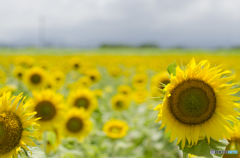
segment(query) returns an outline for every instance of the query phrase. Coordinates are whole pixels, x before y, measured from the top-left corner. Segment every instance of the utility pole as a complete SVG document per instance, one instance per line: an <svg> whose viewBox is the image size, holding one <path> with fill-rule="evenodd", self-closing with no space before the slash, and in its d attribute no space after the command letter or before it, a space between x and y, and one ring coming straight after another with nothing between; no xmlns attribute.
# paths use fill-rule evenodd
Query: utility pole
<svg viewBox="0 0 240 158"><path fill-rule="evenodd" d="M45 40L45 17L43 16L39 18L39 43L40 47L45 47L45 43L46 45Z"/></svg>

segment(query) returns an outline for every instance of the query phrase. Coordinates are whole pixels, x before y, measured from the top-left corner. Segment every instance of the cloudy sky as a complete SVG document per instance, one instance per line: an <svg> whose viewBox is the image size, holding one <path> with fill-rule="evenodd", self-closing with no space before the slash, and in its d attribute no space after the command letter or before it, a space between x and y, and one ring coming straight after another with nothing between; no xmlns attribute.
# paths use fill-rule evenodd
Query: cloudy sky
<svg viewBox="0 0 240 158"><path fill-rule="evenodd" d="M179 46L193 48L211 48L240 46L240 0L50 0L1 0L0 5L0 45L27 46L40 46L43 40L47 43L54 46L89 48L97 47L104 43L138 45L145 43L153 43L163 47L174 47Z"/></svg>

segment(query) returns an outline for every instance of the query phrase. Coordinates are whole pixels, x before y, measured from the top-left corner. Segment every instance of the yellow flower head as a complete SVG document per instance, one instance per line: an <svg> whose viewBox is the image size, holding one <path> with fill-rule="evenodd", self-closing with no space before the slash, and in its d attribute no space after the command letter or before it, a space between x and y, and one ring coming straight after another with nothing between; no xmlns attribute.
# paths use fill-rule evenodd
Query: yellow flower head
<svg viewBox="0 0 240 158"><path fill-rule="evenodd" d="M33 98L31 98L27 101L32 104L29 108L28 110L31 111L35 111L38 113L34 116L37 117L41 117L41 118L38 122L41 126L42 127L40 133L44 131L45 130L53 130L54 127L58 127L59 126L59 122L61 122L62 118L62 117L64 114L64 110L65 110L63 102L63 96L60 94L56 94L55 91L54 91L47 89L46 90L38 91L33 91Z"/></svg>
<svg viewBox="0 0 240 158"><path fill-rule="evenodd" d="M161 72L163 73L160 73L152 77L151 84L151 97L160 97L164 95L162 91L160 90L165 88L164 87L163 84L166 85L170 82L170 80L166 73L165 72Z"/></svg>
<svg viewBox="0 0 240 158"><path fill-rule="evenodd" d="M30 69L26 72L25 78L25 82L29 87L33 89L33 88L37 89L35 88L43 88L45 86L46 78L46 73L42 68L36 67L34 67Z"/></svg>
<svg viewBox="0 0 240 158"><path fill-rule="evenodd" d="M166 93L162 104L158 105L155 110L159 111L157 122L162 121L161 129L166 126L165 134L171 130L170 142L171 142L178 138L177 144L181 143L182 148L184 148L186 140L192 145L197 144L200 137L207 137L208 142L210 142L210 137L216 140L222 139L225 136L230 139L227 129L231 128L231 124L226 120L230 120L236 122L240 122L233 117L239 117L239 112L235 111L234 108L238 108L240 105L234 102L240 98L230 94L234 94L240 90L231 87L235 84L226 84L236 76L224 77L221 76L232 72L230 71L221 71L220 66L210 68L210 64L207 60L201 61L198 65L193 58L187 66L185 70L180 69L178 65L176 69L176 77L171 74L170 83L165 88Z"/></svg>
<svg viewBox="0 0 240 158"><path fill-rule="evenodd" d="M135 91L133 94L133 97L134 101L138 104L145 102L148 96L148 91L146 90L137 90L139 91Z"/></svg>
<svg viewBox="0 0 240 158"><path fill-rule="evenodd" d="M23 104L24 98L26 97L22 98L22 94L17 95L19 96L14 96L10 98L11 94L10 92L8 93L3 93L2 97L0 97L0 158L8 158L12 156L17 157L18 151L22 148L28 150L27 145L36 146L31 137L36 137L31 133L29 132L31 125L36 125L40 126L34 122L38 120L38 118L31 117L36 114L36 112L28 113L25 112L25 110L28 105L29 104ZM21 98L23 100L20 102Z"/></svg>
<svg viewBox="0 0 240 158"><path fill-rule="evenodd" d="M71 92L68 98L68 104L73 107L81 108L83 109L90 114L97 108L97 101L96 97L93 92L87 89L81 89L83 90L79 90L73 91Z"/></svg>
<svg viewBox="0 0 240 158"><path fill-rule="evenodd" d="M18 79L21 80L24 78L25 73L25 69L22 67L18 66L17 68L16 66L13 72L13 76Z"/></svg>
<svg viewBox="0 0 240 158"><path fill-rule="evenodd" d="M81 139L84 137L91 131L92 125L91 120L90 122L88 113L86 113L84 109L72 108L67 114L65 118L65 120L63 126L63 130L65 134L65 136L74 137L79 138L77 139Z"/></svg>
<svg viewBox="0 0 240 158"><path fill-rule="evenodd" d="M148 78L147 74L143 73L138 73L140 74L136 74L133 78L133 79L132 83L134 88L138 90L140 89L144 89L146 86L148 79Z"/></svg>
<svg viewBox="0 0 240 158"><path fill-rule="evenodd" d="M126 122L119 120L115 120L113 119L111 120L106 123L105 124L103 128L103 130L106 134L109 137L114 139L121 138L122 138L127 135L128 128L129 128L127 124L128 123L124 123Z"/></svg>
<svg viewBox="0 0 240 158"><path fill-rule="evenodd" d="M114 110L118 110L119 111L128 109L129 105L130 105L130 101L129 98L122 94L118 94L114 96L113 95L112 102L112 107Z"/></svg>
<svg viewBox="0 0 240 158"><path fill-rule="evenodd" d="M126 85L122 85L117 88L119 89L117 89L119 94L122 94L127 96L125 97L130 97L132 92L132 91L131 87L130 87Z"/></svg>
<svg viewBox="0 0 240 158"><path fill-rule="evenodd" d="M96 69L88 69L90 70L86 71L86 76L90 78L88 79L90 79L92 83L96 83L101 79L101 75L99 71Z"/></svg>

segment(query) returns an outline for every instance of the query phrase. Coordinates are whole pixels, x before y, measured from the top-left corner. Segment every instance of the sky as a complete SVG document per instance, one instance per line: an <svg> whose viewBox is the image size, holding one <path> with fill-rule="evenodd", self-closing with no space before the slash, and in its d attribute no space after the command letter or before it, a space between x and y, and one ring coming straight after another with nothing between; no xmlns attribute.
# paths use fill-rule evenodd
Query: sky
<svg viewBox="0 0 240 158"><path fill-rule="evenodd" d="M154 44L164 48L178 47L197 48L227 48L240 46L240 0L50 0L23 0L19 1L15 0L1 0L0 5L0 46L44 46L64 47L93 48L98 47L102 44L123 44L136 46L148 43Z"/></svg>

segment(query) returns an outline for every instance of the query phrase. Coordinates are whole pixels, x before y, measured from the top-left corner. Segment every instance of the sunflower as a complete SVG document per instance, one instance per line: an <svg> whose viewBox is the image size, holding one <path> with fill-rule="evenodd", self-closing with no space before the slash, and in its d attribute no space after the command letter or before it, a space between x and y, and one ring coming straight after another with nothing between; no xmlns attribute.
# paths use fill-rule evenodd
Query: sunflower
<svg viewBox="0 0 240 158"><path fill-rule="evenodd" d="M108 71L111 76L115 77L119 77L122 73L122 69L118 66L114 66L110 65L112 66L108 67Z"/></svg>
<svg viewBox="0 0 240 158"><path fill-rule="evenodd" d="M28 132L33 128L30 126L35 125L39 125L34 122L38 120L38 118L31 117L36 114L36 112L28 113L25 112L25 108L29 105L27 104L23 104L24 98L26 97L22 98L22 93L17 96L11 97L10 99L11 93L9 92L7 93L3 93L3 95L0 99L0 158L9 158L13 156L16 157L21 148L27 150L29 150L26 145L36 146L31 137L35 137L32 133ZM21 98L23 100L20 102Z"/></svg>
<svg viewBox="0 0 240 158"><path fill-rule="evenodd" d="M17 68L16 66L13 72L13 76L18 79L21 80L24 78L25 70L23 67L18 66Z"/></svg>
<svg viewBox="0 0 240 158"><path fill-rule="evenodd" d="M26 84L31 88L43 88L45 84L46 76L45 77L46 72L41 68L37 67L34 67L30 69L26 72L25 80Z"/></svg>
<svg viewBox="0 0 240 158"><path fill-rule="evenodd" d="M144 73L139 73L141 74L136 74L133 78L133 79L132 83L134 88L137 89L144 89L146 86L148 80L148 76Z"/></svg>
<svg viewBox="0 0 240 158"><path fill-rule="evenodd" d="M145 102L148 96L148 91L146 90L137 90L139 91L135 91L133 94L133 100L138 104Z"/></svg>
<svg viewBox="0 0 240 158"><path fill-rule="evenodd" d="M9 91L13 92L18 88L14 85L6 85L8 86L1 87L0 90L0 98L2 96L4 92L9 92Z"/></svg>
<svg viewBox="0 0 240 158"><path fill-rule="evenodd" d="M42 127L40 133L44 131L45 130L53 130L53 128L57 128L62 119L62 117L64 114L63 96L60 94L56 94L53 90L45 89L47 90L37 91L33 91L33 98L29 98L31 99L27 100L33 104L29 107L29 111L35 111L38 113L34 116L37 117L41 117L41 118L38 122Z"/></svg>
<svg viewBox="0 0 240 158"><path fill-rule="evenodd" d="M92 83L96 83L100 80L101 76L100 72L96 69L91 69L87 71L86 72L86 76L89 77Z"/></svg>
<svg viewBox="0 0 240 158"><path fill-rule="evenodd" d="M112 119L113 120L111 120L106 123L105 124L103 128L104 133L105 132L108 137L113 138L113 139L122 138L127 135L128 128L129 128L127 124L127 123L124 122L124 121Z"/></svg>
<svg viewBox="0 0 240 158"><path fill-rule="evenodd" d="M79 58L77 57L73 57L75 58L71 58L68 62L69 67L70 65L70 70L73 70L80 71L83 66L83 61Z"/></svg>
<svg viewBox="0 0 240 158"><path fill-rule="evenodd" d="M157 122L162 121L160 129L166 126L165 134L171 130L170 142L178 138L177 144L181 143L182 149L184 148L186 139L190 145L196 145L200 137L206 137L210 144L210 136L217 141L225 136L229 138L228 128L231 128L231 124L227 120L238 122L240 122L233 117L238 117L239 113L232 108L239 108L239 104L233 102L240 98L229 94L234 94L240 90L232 88L233 84L226 84L236 76L232 76L223 78L222 75L232 72L230 71L225 71L221 72L220 65L211 69L208 60L201 61L198 65L193 58L186 68L185 71L179 68L179 66L176 67L176 76L171 75L170 84L167 85L164 90L166 91L163 101L163 103L158 105L155 110L159 111Z"/></svg>
<svg viewBox="0 0 240 158"><path fill-rule="evenodd" d="M80 90L72 91L69 95L68 100L68 104L73 107L81 108L88 112L88 113L92 113L97 107L97 100L93 92L87 89L82 89L84 90Z"/></svg>
<svg viewBox="0 0 240 158"><path fill-rule="evenodd" d="M68 86L69 89L73 90L81 88L89 88L92 84L92 82L90 78L86 76L81 77L78 81L77 81L73 83Z"/></svg>
<svg viewBox="0 0 240 158"><path fill-rule="evenodd" d="M226 147L225 151L226 150L237 150L239 153L240 149L240 124L236 124L236 122L233 127L234 131L229 130L230 139L227 139L229 143ZM225 154L224 153L223 158L240 158L240 153L236 154L234 154L228 155L230 154Z"/></svg>
<svg viewBox="0 0 240 158"><path fill-rule="evenodd" d="M118 95L113 96L112 101L112 107L114 110L118 110L119 111L128 109L128 108L130 104L130 102L129 97L128 99L125 95L121 94L116 94Z"/></svg>
<svg viewBox="0 0 240 158"><path fill-rule="evenodd" d="M59 87L63 85L65 81L65 76L64 72L58 70L53 72L52 71L53 78L55 82L55 86L56 85Z"/></svg>
<svg viewBox="0 0 240 158"><path fill-rule="evenodd" d="M92 124L90 120L89 121L89 116L85 111L84 109L72 108L66 115L64 123L62 129L63 127L63 131L65 135L66 136L75 137L79 139L81 139L87 135L90 131L92 127Z"/></svg>
<svg viewBox="0 0 240 158"><path fill-rule="evenodd" d="M163 85L166 85L170 83L170 80L166 73L162 72L164 73L160 73L152 77L151 84L151 96L154 97L159 97L164 95L162 91L160 90L165 88L164 87Z"/></svg>
<svg viewBox="0 0 240 158"><path fill-rule="evenodd" d="M125 97L130 97L132 92L132 91L131 87L130 87L126 85L122 85L117 88L119 89L117 89L119 94L122 94L127 96Z"/></svg>

